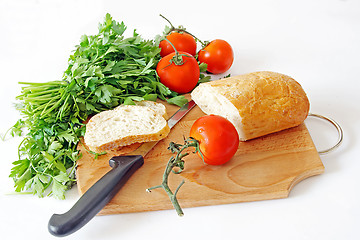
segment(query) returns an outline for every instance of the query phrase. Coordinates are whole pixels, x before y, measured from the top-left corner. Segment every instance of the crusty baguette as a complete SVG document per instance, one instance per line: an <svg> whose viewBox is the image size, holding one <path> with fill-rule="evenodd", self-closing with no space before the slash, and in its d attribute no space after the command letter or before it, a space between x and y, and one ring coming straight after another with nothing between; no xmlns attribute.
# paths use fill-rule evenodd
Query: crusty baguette
<svg viewBox="0 0 360 240"><path fill-rule="evenodd" d="M130 105L123 105L112 110L102 112L92 117L86 125L86 132L84 137L85 143L89 148L91 150L95 152L100 152L112 150L124 146L136 143L161 140L167 136L170 130L166 120L162 115L162 113L158 113L148 106Z"/></svg>
<svg viewBox="0 0 360 240"><path fill-rule="evenodd" d="M194 89L191 95L192 98L204 113L209 114L216 114L225 117L233 123L239 134L240 141L244 141L299 125L306 119L309 111L309 101L303 89L300 84L290 77L276 72L262 71L222 79L200 84L197 88Z"/></svg>

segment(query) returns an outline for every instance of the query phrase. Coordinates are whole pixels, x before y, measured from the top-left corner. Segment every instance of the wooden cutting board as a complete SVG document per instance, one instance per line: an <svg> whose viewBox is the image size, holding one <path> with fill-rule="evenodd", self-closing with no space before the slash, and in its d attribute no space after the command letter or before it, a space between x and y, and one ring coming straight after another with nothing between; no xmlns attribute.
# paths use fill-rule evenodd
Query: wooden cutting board
<svg viewBox="0 0 360 240"><path fill-rule="evenodd" d="M306 127L303 123L300 126L245 142L241 142L238 150L232 160L225 164L220 166L205 165L196 154L191 154L185 158L185 170L180 174L172 174L169 178L169 184L173 192L181 181L185 179L185 183L180 189L177 196L182 208L243 202L283 198L287 197L292 188L299 182L304 179L324 172L324 167ZM161 184L164 168L172 155L167 148L171 141L183 144L184 137L188 137L191 126L196 119L205 114L196 106L172 129L168 137L159 142L146 156L144 165L139 169L135 173L113 199L98 215L170 209L174 208L163 189L155 189L151 193L145 192L147 188ZM110 152L95 159L93 155L88 153L79 143L79 148L83 155L78 161L77 174L77 185L81 195L112 168L107 163L112 156L129 153L137 148L140 144L135 144L116 151ZM179 108L163 102L167 108L169 117Z"/></svg>

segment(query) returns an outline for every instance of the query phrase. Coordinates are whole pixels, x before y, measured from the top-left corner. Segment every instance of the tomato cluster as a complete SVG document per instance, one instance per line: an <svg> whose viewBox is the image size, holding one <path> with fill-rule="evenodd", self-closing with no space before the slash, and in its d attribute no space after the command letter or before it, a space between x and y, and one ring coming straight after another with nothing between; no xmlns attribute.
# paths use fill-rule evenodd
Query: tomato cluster
<svg viewBox="0 0 360 240"><path fill-rule="evenodd" d="M214 74L220 74L229 70L233 62L234 56L233 50L229 43L224 40L218 39L205 43L196 38L182 28L177 29L165 18L171 24L171 29L159 45L161 49L160 56L162 57L157 66L156 70L161 82L171 90L181 94L191 92L199 82L200 72L199 64L204 63L207 65L207 72ZM196 140L199 146L198 153L207 164L214 165L218 165L226 163L233 157L237 150L239 145L239 137L237 131L232 123L225 118L215 115L207 115L196 120L193 125L190 131L190 137ZM202 44L201 50L197 51L197 40Z"/></svg>
<svg viewBox="0 0 360 240"><path fill-rule="evenodd" d="M159 47L161 50L160 55L162 58L159 62L156 69L158 75L161 82L171 90L181 94L190 92L197 84L199 80L200 72L199 64L203 63L207 64L207 72L214 74L220 74L225 72L230 69L234 59L234 54L232 48L229 43L224 40L218 39L208 42L202 42L184 29L182 28L176 28L165 18L171 25L170 31L165 35L165 39L160 42ZM197 50L197 40L201 43L202 47L198 52Z"/></svg>

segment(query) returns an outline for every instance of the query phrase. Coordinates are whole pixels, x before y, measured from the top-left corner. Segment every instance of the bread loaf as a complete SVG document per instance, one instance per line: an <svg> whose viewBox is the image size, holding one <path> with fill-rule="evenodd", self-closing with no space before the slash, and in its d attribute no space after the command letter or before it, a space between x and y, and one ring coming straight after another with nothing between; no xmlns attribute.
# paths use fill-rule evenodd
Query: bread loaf
<svg viewBox="0 0 360 240"><path fill-rule="evenodd" d="M161 140L167 136L170 130L170 129L163 115L166 115L165 106L159 103L138 103L138 105L122 105L112 110L102 112L92 117L86 125L86 132L84 138L85 143L89 149L95 152L101 152L116 149L120 147L136 143Z"/></svg>
<svg viewBox="0 0 360 240"><path fill-rule="evenodd" d="M255 138L299 125L306 119L309 111L309 102L306 94L300 84L290 77L276 72L262 71L227 78L200 84L191 94L192 98L204 113L220 115L226 118L233 123L239 134L240 141L244 141Z"/></svg>

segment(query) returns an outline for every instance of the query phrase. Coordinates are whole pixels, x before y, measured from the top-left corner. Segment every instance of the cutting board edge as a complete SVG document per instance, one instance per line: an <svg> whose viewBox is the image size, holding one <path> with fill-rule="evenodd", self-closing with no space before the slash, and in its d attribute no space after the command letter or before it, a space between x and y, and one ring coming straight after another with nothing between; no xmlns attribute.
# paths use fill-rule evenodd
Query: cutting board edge
<svg viewBox="0 0 360 240"><path fill-rule="evenodd" d="M280 199L284 199L288 197L289 193L288 191L282 191L281 194L278 193L273 196L269 195L265 199L260 193L258 197L254 197L256 196L252 194L252 198L244 200L240 198L239 199L235 198L227 201L214 201L213 199L208 201L193 201L186 203L179 201L180 205L183 209L200 207L213 206L244 203L251 202L256 202L263 201ZM159 207L155 210L150 206L139 211L139 209L125 208L124 209L114 208L119 206L117 205L112 206L110 203L96 215L101 216L118 214L137 213L144 212L170 210L175 210L173 206L169 205L171 200L169 198L169 204L163 206L164 207Z"/></svg>
<svg viewBox="0 0 360 240"><path fill-rule="evenodd" d="M217 202L212 199L208 200L204 199L196 201L192 200L188 202L186 202L179 200L181 207L185 209L188 208L201 207L232 204L265 201L270 200L283 199L288 198L292 190L296 185L302 181L311 177L319 175L324 173L325 169L323 165L315 169L311 169L302 173L292 179L287 189L280 190L271 194L264 195L260 193L259 195L254 194L247 196L245 199L242 194L230 194L233 195L238 195L238 198L220 199ZM109 203L105 208L100 211L97 215L102 216L108 215L121 214L143 212L147 212L154 211L153 206L150 205L140 210L135 207L129 206L122 208L118 208L118 205ZM170 204L170 198L169 202L162 207L158 207L155 211L171 210L175 208ZM266 198L263 197L266 196Z"/></svg>
<svg viewBox="0 0 360 240"><path fill-rule="evenodd" d="M289 185L288 192L288 196L292 190L296 185L302 181L311 177L319 175L324 173L325 172L325 168L323 164L322 165L304 172L295 177L291 183ZM321 163L321 160L320 161Z"/></svg>

